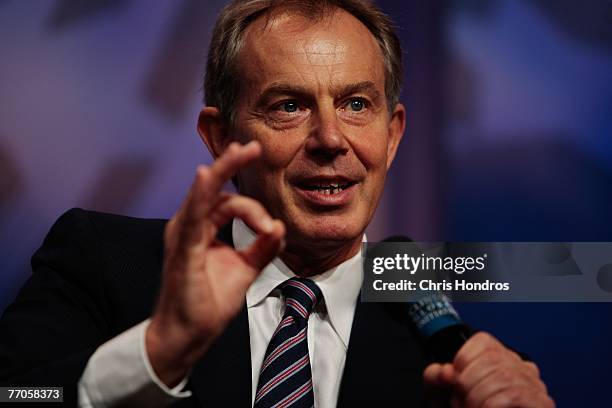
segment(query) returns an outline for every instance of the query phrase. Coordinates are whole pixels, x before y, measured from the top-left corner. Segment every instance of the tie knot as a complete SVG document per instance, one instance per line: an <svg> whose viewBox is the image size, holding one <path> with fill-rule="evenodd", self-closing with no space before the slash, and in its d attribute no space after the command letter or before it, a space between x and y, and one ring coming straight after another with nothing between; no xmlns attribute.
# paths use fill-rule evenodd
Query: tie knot
<svg viewBox="0 0 612 408"><path fill-rule="evenodd" d="M309 279L294 277L284 282L281 286L282 293L285 298L286 309L285 313L297 318L307 319L310 314L316 305L322 298L322 292L315 282Z"/></svg>

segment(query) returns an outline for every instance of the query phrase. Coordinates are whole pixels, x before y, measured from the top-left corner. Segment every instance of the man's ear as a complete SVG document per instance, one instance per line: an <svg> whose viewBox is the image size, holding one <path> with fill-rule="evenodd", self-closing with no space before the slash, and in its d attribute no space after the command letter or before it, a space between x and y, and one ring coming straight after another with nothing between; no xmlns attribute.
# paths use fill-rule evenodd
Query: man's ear
<svg viewBox="0 0 612 408"><path fill-rule="evenodd" d="M400 103L397 103L392 114L388 128L387 164L387 169L389 169L396 154L400 142L404 133L406 122L406 113L404 105Z"/></svg>
<svg viewBox="0 0 612 408"><path fill-rule="evenodd" d="M199 114L197 126L198 132L201 138L207 147L214 159L220 156L223 152L229 141L227 139L226 130L219 109L215 107L204 107Z"/></svg>

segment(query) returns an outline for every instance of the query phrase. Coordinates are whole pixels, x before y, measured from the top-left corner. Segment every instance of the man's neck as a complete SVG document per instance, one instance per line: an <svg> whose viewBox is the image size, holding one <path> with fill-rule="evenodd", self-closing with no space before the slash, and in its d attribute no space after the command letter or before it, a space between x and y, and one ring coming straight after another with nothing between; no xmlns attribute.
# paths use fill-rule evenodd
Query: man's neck
<svg viewBox="0 0 612 408"><path fill-rule="evenodd" d="M350 259L358 253L362 245L363 235L361 235L354 240L349 242L319 243L315 245L301 245L288 243L287 247L280 257L285 264L298 276L307 277L317 275L322 273Z"/></svg>

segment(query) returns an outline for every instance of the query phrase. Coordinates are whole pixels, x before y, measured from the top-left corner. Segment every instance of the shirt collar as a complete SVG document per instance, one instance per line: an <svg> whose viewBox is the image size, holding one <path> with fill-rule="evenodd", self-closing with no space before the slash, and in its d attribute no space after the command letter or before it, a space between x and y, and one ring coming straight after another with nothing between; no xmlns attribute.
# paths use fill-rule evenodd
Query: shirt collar
<svg viewBox="0 0 612 408"><path fill-rule="evenodd" d="M339 265L311 278L321 289L331 324L347 348L349 339L355 307L363 278L363 273L360 249L356 255ZM247 307L250 308L259 304L279 285L288 279L297 275L289 269L280 258L276 257L271 263L267 265L261 273L251 285L247 291L246 297ZM241 250L250 245L256 237L255 233L247 227L241 219L234 219L232 226L232 236L236 249ZM365 233L362 240L366 242Z"/></svg>

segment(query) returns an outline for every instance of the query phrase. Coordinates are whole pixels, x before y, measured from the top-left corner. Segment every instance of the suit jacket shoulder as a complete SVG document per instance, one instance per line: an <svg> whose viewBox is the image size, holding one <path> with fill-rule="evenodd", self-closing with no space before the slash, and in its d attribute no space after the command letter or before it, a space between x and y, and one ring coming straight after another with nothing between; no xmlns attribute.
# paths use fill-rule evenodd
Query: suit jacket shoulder
<svg viewBox="0 0 612 408"><path fill-rule="evenodd" d="M83 295L90 296L102 310L89 312L101 328L111 336L124 330L150 315L159 288L163 251L163 232L167 220L154 219L149 220L76 209L72 209L59 218L46 238L42 246L32 258L33 279L52 270L65 279L72 289L80 289Z"/></svg>
<svg viewBox="0 0 612 408"><path fill-rule="evenodd" d="M162 255L162 239L165 220L147 220L72 209L59 218L32 259L32 274L20 291L14 302L8 306L0 320L0 382L9 385L53 385L64 386L65 401L76 402L76 385L90 357L99 345L149 316L159 287Z"/></svg>

